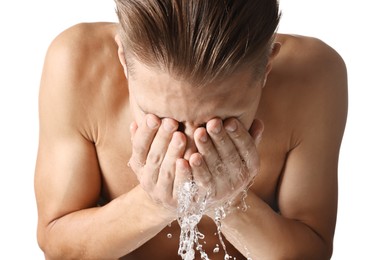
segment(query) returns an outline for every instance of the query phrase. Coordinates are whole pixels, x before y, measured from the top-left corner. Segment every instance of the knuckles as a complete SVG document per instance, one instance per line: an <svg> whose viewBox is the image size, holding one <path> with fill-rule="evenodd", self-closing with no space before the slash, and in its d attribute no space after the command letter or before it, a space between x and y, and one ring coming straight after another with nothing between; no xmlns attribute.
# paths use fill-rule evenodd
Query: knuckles
<svg viewBox="0 0 374 260"><path fill-rule="evenodd" d="M163 156L159 153L149 153L147 159L147 164L157 165L157 166L161 165L163 158Z"/></svg>
<svg viewBox="0 0 374 260"><path fill-rule="evenodd" d="M209 193L209 199L214 203L231 198L233 194L239 193L249 185L258 172L260 161L256 147L248 147L248 153L242 161L237 151L230 152L227 158L223 158L209 169L213 172L209 172L206 168L205 171L199 170L192 172L193 178L202 193ZM166 151L149 151L154 139L146 144L140 136L142 133L138 128L135 133L137 136L132 143L133 154L130 159L129 165L137 176L141 186L150 196L156 203L169 207L177 207L178 186L176 182L176 174L175 166L171 169L166 169L165 163L163 163ZM249 138L244 134L251 135L242 129L245 129L241 126L234 131L222 131L220 134L211 136L222 145L231 139ZM177 150L184 146L185 142L177 143L173 144L172 148ZM170 185L174 187L169 191L165 190L165 185ZM142 155L146 161L143 163L139 161ZM238 126L241 123L237 120L235 120ZM166 124L166 121L162 120L162 125ZM204 156L210 156L209 151ZM183 135L183 133L178 132L178 134ZM211 130L209 125L209 132Z"/></svg>

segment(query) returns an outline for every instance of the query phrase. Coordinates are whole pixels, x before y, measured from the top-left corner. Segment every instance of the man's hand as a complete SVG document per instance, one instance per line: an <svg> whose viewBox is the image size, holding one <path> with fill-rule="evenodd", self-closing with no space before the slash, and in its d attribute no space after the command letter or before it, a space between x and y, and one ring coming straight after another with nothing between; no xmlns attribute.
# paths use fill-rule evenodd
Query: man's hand
<svg viewBox="0 0 374 260"><path fill-rule="evenodd" d="M207 204L207 208L213 208L236 198L238 194L248 187L258 172L260 162L256 147L261 137L263 129L263 124L258 120L254 120L249 133L240 122L235 118L230 118L224 121L216 118L211 120L207 124L206 129L202 127L197 129L194 134L194 138L198 151L191 156L189 161L192 171L193 177L200 189L202 188L209 193Z"/></svg>
<svg viewBox="0 0 374 260"><path fill-rule="evenodd" d="M207 207L211 208L232 200L248 186L258 172L259 164L259 159L256 146L262 134L263 124L255 119L249 133L237 119L233 118L228 119L224 122L220 119L215 118L208 122L206 128L200 127L194 132L194 139L198 152L193 154L188 161L182 158L184 154L186 145L186 138L184 134L177 131L178 122L169 118L160 119L149 113L139 126L134 123L130 127L133 146L132 156L129 163L131 167L137 176L141 186L150 196L154 201L175 212L177 206L178 190L181 184L192 179L198 186L200 194L204 195L209 193Z"/></svg>
<svg viewBox="0 0 374 260"><path fill-rule="evenodd" d="M139 126L134 122L130 127L133 149L129 164L137 176L141 186L150 196L156 202L171 210L172 214L176 214L177 200L178 192L177 188L184 182L191 178L191 172L185 167L177 167L179 163L183 164L183 160L177 160L183 157L186 145L186 139L184 134L177 131L178 126L178 122L169 118L160 119L152 114L147 114Z"/></svg>

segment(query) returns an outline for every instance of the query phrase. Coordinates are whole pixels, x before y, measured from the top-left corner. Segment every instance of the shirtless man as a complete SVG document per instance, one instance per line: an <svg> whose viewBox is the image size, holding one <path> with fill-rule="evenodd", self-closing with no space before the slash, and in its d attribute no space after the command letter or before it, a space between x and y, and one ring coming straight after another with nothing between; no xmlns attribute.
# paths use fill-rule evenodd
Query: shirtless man
<svg viewBox="0 0 374 260"><path fill-rule="evenodd" d="M38 241L47 259L177 259L180 227L176 221L177 191L181 184L192 178L201 191L210 190L207 207L213 208L233 198L231 211L221 222L228 253L237 259L329 259L332 253L337 206L337 168L340 145L345 125L347 109L347 82L344 62L334 50L319 40L307 37L275 34L280 14L276 1L253 0L247 1L117 0L119 24L103 23L80 24L66 30L53 41L47 53L40 87L40 142L36 167L35 188L38 210ZM224 259L223 249L213 254L214 246L219 243L211 209L207 211L197 227L205 236L203 247L211 259ZM251 207L245 211L237 209L241 196L232 197L250 185L245 203Z"/></svg>

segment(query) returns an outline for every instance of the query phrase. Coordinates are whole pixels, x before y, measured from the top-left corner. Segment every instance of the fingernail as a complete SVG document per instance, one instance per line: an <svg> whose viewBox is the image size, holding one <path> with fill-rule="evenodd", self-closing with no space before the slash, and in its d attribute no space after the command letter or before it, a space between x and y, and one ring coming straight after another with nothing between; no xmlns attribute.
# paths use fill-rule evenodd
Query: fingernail
<svg viewBox="0 0 374 260"><path fill-rule="evenodd" d="M212 133L217 134L219 134L221 132L222 128L222 121L219 121L218 125L217 125L211 129Z"/></svg>
<svg viewBox="0 0 374 260"><path fill-rule="evenodd" d="M179 168L184 174L188 174L187 175L191 173L191 172L188 166L186 168L186 163L184 159L177 159L176 164L177 164L177 168Z"/></svg>
<svg viewBox="0 0 374 260"><path fill-rule="evenodd" d="M173 123L169 121L171 120L165 119L164 120L164 129L168 132L173 132L176 127L174 126L176 125L171 124Z"/></svg>
<svg viewBox="0 0 374 260"><path fill-rule="evenodd" d="M152 118L150 117L148 117L146 122L148 127L152 129L156 128L157 126L158 128L158 122Z"/></svg>
<svg viewBox="0 0 374 260"><path fill-rule="evenodd" d="M178 147L182 145L182 140L179 138L174 134L172 138L172 143L176 146Z"/></svg>
<svg viewBox="0 0 374 260"><path fill-rule="evenodd" d="M198 156L196 157L195 158L193 164L196 166L200 166L202 162L200 157Z"/></svg>
<svg viewBox="0 0 374 260"><path fill-rule="evenodd" d="M230 132L232 132L236 131L237 127L237 125L235 121L233 120L231 121L227 124L225 125L225 129Z"/></svg>
<svg viewBox="0 0 374 260"><path fill-rule="evenodd" d="M203 143L207 142L207 135L205 131L201 136L200 139L200 141L205 142Z"/></svg>

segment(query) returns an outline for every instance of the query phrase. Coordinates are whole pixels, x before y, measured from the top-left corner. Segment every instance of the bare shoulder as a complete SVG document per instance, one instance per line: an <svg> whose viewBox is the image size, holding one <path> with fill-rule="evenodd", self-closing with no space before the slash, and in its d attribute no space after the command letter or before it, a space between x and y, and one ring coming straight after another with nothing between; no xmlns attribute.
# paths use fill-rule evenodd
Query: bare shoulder
<svg viewBox="0 0 374 260"><path fill-rule="evenodd" d="M318 38L309 37L298 35L291 35L279 34L277 40L282 44L282 48L279 57L278 61L280 65L288 65L283 67L284 68L283 72L288 73L296 74L303 78L313 75L313 80L329 80L336 81L337 77L344 80L346 76L346 68L344 60L336 50Z"/></svg>
<svg viewBox="0 0 374 260"><path fill-rule="evenodd" d="M120 72L120 68L117 56L117 48L114 40L114 36L116 31L116 25L109 23L83 23L72 26L61 33L51 42L46 55L42 76L40 90L40 97L41 117L42 121L49 122L53 121L53 118L48 118L48 110L55 109L55 115L58 115L60 120L65 119L67 124L77 128L77 130L89 140L94 141L96 129L92 129L92 125L98 125L92 120L97 120L100 103L106 102L101 98L106 86L113 85L118 85Z"/></svg>
<svg viewBox="0 0 374 260"><path fill-rule="evenodd" d="M291 141L290 150L298 144L307 135L313 134L309 131L318 131L317 127L322 125L329 126L328 130L331 134L336 136L336 145L339 144L344 130L347 112L347 72L344 60L341 56L335 49L319 39L315 38L296 35L289 35L279 34L276 38L282 45L279 55L275 59L272 72L269 76L269 82L267 91L269 100L275 100L281 108L279 113L282 113L284 122L290 127L288 132L292 132L295 139Z"/></svg>
<svg viewBox="0 0 374 260"><path fill-rule="evenodd" d="M110 59L103 60L104 57L113 58L113 50L116 50L114 39L116 25L111 23L80 23L69 28L60 33L52 42L49 47L46 58L46 62L57 63L59 67L65 69L60 71L73 74L69 76L84 76L84 72L87 72L93 68L98 68L98 65L109 61Z"/></svg>
<svg viewBox="0 0 374 260"><path fill-rule="evenodd" d="M52 41L51 46L54 46L60 44L67 46L74 47L87 47L94 46L99 43L98 40L103 40L107 37L113 36L116 32L117 24L113 23L105 22L97 22L95 23L79 23L71 26L64 30L56 36L56 38ZM94 42L91 41L94 40Z"/></svg>

